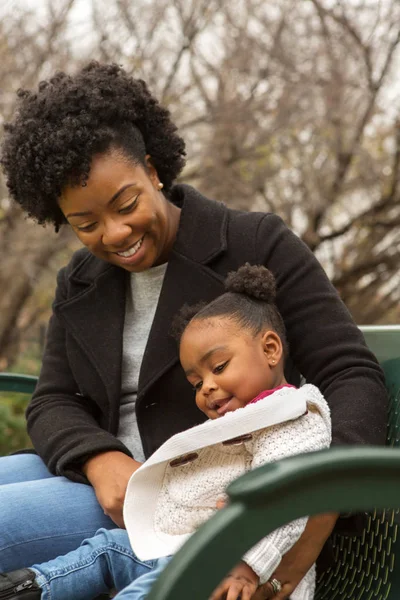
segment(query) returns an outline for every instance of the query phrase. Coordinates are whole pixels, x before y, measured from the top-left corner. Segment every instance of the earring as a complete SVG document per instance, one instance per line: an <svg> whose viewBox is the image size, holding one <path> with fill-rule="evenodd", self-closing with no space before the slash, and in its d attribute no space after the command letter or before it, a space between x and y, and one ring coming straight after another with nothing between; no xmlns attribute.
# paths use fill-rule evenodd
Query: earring
<svg viewBox="0 0 400 600"><path fill-rule="evenodd" d="M275 364L276 362L275 358L274 360L273 358L271 361L272 364Z"/></svg>
<svg viewBox="0 0 400 600"><path fill-rule="evenodd" d="M157 188L158 186L159 191L160 190L164 187L164 184L161 182L159 182Z"/></svg>

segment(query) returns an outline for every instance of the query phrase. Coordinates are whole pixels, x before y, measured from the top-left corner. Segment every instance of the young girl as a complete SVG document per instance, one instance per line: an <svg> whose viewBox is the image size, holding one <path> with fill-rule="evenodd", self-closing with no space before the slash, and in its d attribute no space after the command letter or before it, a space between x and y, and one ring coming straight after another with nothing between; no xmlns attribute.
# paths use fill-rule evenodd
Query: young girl
<svg viewBox="0 0 400 600"><path fill-rule="evenodd" d="M245 265L226 279L227 292L207 305L183 309L174 326L180 349L180 359L187 378L195 390L196 404L211 420L170 438L130 479L123 512L127 530L99 530L95 536L84 541L78 549L54 560L0 576L0 595L2 599L90 599L114 587L120 591L117 600L138 600L146 597L152 584L172 555L199 526L214 513L227 485L246 471L287 456L320 449L329 446L331 438L329 409L320 392L310 384L297 389L287 384L284 374L284 360L287 350L283 321L274 304L275 284L272 274L264 267ZM280 582L272 577L281 559L303 532L307 519L303 518L274 531L250 550L213 593L212 600L228 597L249 600L260 583L270 581L273 594L279 592ZM291 596L293 600L313 600L316 573L312 567Z"/></svg>

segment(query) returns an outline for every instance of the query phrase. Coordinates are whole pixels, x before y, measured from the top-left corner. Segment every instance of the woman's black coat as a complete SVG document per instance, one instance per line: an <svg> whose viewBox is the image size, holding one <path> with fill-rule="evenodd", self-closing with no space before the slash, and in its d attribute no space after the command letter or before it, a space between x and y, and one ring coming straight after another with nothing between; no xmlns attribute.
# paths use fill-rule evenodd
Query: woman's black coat
<svg viewBox="0 0 400 600"><path fill-rule="evenodd" d="M172 201L182 208L179 230L169 261L156 313L141 367L137 405L137 418L146 456L150 455L170 436L204 420L194 401L194 394L179 365L176 343L169 335L172 318L183 304L213 299L223 291L223 280L227 273L246 262L266 265L276 277L278 290L277 303L286 325L292 360L300 372L323 392L331 407L334 443L385 443L387 401L382 372L364 343L361 335L312 253L283 223L279 217L271 214L238 212L205 198L189 186L179 185L173 189ZM94 257L85 248L75 254L68 266L59 272L56 296L39 383L27 411L29 433L36 449L52 472L65 475L75 481L85 481L79 467L90 456L105 450L130 451L117 439L121 378L122 346L127 272Z"/></svg>

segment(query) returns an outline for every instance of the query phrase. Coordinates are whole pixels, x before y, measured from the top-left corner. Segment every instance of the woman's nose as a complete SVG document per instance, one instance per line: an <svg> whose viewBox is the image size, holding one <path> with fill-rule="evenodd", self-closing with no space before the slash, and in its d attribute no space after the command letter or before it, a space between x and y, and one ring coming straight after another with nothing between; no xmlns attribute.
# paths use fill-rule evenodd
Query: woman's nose
<svg viewBox="0 0 400 600"><path fill-rule="evenodd" d="M102 235L102 242L104 246L121 247L125 240L130 236L132 232L131 228L128 224L121 222L117 220L110 220L104 224L104 227Z"/></svg>

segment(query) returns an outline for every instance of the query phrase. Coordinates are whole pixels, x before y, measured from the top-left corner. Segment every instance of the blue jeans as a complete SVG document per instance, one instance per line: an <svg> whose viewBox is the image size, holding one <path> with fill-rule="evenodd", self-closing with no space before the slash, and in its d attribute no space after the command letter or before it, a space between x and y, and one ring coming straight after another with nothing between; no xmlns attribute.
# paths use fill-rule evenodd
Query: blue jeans
<svg viewBox="0 0 400 600"><path fill-rule="evenodd" d="M97 500L92 487L82 484L72 482L63 477L52 476L38 456L30 454L0 457L0 572L6 572L49 560L77 548L85 538L93 536L99 528L114 529L115 525L111 519L105 515Z"/></svg>
<svg viewBox="0 0 400 600"><path fill-rule="evenodd" d="M42 589L42 600L90 600L112 588L116 588L119 592L115 598L119 600L141 600L146 598L154 581L169 561L169 557L144 562L139 560L131 549L127 532L121 529L106 530L101 528L94 537L85 540L79 548L65 555L45 563L31 567L36 573L36 581Z"/></svg>

